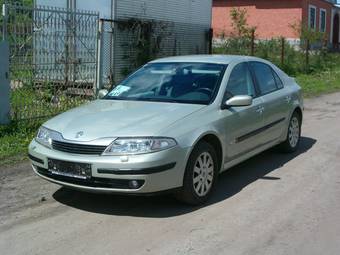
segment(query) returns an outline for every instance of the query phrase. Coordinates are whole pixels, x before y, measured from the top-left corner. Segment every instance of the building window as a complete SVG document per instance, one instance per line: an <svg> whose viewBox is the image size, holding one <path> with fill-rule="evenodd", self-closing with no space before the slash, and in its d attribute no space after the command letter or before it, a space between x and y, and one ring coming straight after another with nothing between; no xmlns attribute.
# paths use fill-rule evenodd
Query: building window
<svg viewBox="0 0 340 255"><path fill-rule="evenodd" d="M320 15L319 24L320 22L319 26L320 26L319 28L320 32L325 32L326 30L326 19L327 13L325 9L320 9Z"/></svg>
<svg viewBox="0 0 340 255"><path fill-rule="evenodd" d="M316 7L312 5L310 5L309 8L309 17L308 22L309 28L314 30L316 27Z"/></svg>

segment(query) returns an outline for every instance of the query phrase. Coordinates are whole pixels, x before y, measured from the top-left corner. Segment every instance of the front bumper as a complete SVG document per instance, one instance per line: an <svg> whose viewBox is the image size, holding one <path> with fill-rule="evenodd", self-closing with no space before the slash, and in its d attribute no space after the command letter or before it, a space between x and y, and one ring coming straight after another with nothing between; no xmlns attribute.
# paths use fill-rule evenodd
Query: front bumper
<svg viewBox="0 0 340 255"><path fill-rule="evenodd" d="M131 155L127 157L115 156L95 156L71 154L50 149L43 146L33 140L29 146L29 155L34 172L39 176L51 182L64 186L80 190L94 192L123 193L129 193L133 194L140 193L151 193L178 188L182 186L186 162L191 148L182 148L178 146L167 150L153 153L137 155ZM91 177L88 181L83 181L75 178L53 175L48 170L48 159L60 160L70 162L91 164ZM133 180L137 181L142 185L138 188L134 189L129 186L129 182Z"/></svg>

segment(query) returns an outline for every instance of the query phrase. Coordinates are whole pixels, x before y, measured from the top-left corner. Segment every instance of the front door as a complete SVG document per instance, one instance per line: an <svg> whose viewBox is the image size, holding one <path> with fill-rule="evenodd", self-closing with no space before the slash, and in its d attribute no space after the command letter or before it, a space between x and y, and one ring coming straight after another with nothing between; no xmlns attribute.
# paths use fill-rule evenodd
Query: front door
<svg viewBox="0 0 340 255"><path fill-rule="evenodd" d="M261 144L263 139L262 134L257 132L263 125L263 102L262 98L258 97L255 89L254 82L247 63L242 63L237 65L236 65L230 75L226 90L226 95L224 101L232 96L241 95L249 95L253 97L253 102L251 106L238 107L234 107L224 110L223 114L225 114L224 122L224 126L227 132L226 136L225 149L226 153L225 162L228 162L249 152Z"/></svg>

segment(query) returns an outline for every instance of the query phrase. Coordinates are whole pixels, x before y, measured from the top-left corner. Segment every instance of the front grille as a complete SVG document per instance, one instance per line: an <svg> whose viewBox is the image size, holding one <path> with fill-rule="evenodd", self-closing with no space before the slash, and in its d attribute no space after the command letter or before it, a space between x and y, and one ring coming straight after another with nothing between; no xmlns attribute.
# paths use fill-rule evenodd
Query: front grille
<svg viewBox="0 0 340 255"><path fill-rule="evenodd" d="M76 154L95 155L100 155L103 153L107 146L92 145L88 145L71 143L64 142L52 140L52 148L55 150L69 153Z"/></svg>

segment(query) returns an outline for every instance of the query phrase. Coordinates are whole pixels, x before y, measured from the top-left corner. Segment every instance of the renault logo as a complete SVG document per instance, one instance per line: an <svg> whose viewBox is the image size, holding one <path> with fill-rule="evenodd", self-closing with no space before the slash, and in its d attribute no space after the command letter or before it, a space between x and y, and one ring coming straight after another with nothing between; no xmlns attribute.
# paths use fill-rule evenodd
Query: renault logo
<svg viewBox="0 0 340 255"><path fill-rule="evenodd" d="M83 136L84 132L83 131L79 131L78 133L77 131L75 138L81 138L79 137Z"/></svg>

